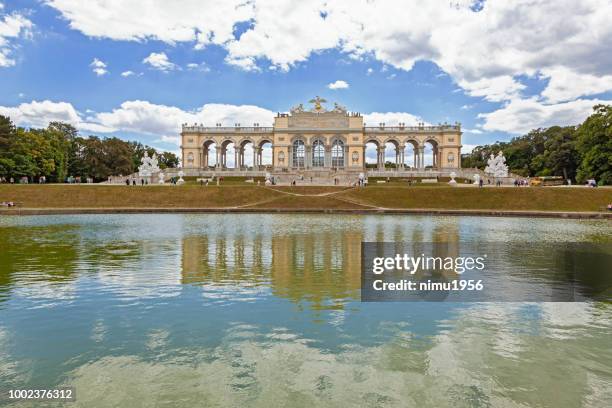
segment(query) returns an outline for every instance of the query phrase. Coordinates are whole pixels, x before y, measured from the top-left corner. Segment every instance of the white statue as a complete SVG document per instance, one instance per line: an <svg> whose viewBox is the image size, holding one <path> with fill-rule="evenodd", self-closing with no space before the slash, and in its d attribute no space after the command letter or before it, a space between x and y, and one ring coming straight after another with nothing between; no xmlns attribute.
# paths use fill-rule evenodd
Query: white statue
<svg viewBox="0 0 612 408"><path fill-rule="evenodd" d="M155 152L150 158L146 150L143 157L141 160L142 164L138 168L138 172L139 176L145 178L149 183L151 177L161 171L158 165L158 160Z"/></svg>
<svg viewBox="0 0 612 408"><path fill-rule="evenodd" d="M493 177L497 178L508 177L508 167L505 163L505 158L500 150L496 156L492 154L491 155L485 168L485 173Z"/></svg>
<svg viewBox="0 0 612 408"><path fill-rule="evenodd" d="M183 177L185 174L181 167L180 169L179 167L178 177L179 175L179 180L177 180L176 184L179 185L181 185L185 183Z"/></svg>
<svg viewBox="0 0 612 408"><path fill-rule="evenodd" d="M160 172L158 176L159 181L157 182L160 184L164 184L165 182L165 176L163 172Z"/></svg>
<svg viewBox="0 0 612 408"><path fill-rule="evenodd" d="M453 170L450 174L451 181L450 179L449 184L453 185L457 183L455 180L455 178L457 175Z"/></svg>
<svg viewBox="0 0 612 408"><path fill-rule="evenodd" d="M480 175L478 174L474 174L473 176L474 182L473 184L475 185L479 185L480 181Z"/></svg>

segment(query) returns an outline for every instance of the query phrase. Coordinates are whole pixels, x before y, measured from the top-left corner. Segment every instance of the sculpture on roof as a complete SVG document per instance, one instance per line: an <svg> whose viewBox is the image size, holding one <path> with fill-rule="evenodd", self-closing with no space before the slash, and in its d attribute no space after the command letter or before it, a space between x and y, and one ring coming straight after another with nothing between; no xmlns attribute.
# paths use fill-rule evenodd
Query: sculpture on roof
<svg viewBox="0 0 612 408"><path fill-rule="evenodd" d="M338 113L342 113L346 114L347 111L345 107L337 103L334 103L334 105L333 112Z"/></svg>
<svg viewBox="0 0 612 408"><path fill-rule="evenodd" d="M295 106L290 110L291 114L302 113L305 111L302 103L301 103L296 106Z"/></svg>
<svg viewBox="0 0 612 408"><path fill-rule="evenodd" d="M314 97L316 98L310 100L309 103L311 103L314 105L312 110L310 111L318 113L326 112L326 108L322 106L322 103L328 102L324 99L318 96Z"/></svg>

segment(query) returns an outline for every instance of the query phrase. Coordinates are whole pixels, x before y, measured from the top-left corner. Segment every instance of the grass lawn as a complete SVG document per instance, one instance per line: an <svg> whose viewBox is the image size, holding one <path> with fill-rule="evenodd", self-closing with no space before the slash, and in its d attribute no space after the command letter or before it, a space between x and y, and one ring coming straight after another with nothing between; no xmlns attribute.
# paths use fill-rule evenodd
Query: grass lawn
<svg viewBox="0 0 612 408"><path fill-rule="evenodd" d="M388 208L456 209L524 210L545 211L602 211L612 200L612 189L608 188L535 187L490 187L486 188L464 187L429 187L369 186L361 189L354 189L340 194L356 202Z"/></svg>
<svg viewBox="0 0 612 408"><path fill-rule="evenodd" d="M473 210L540 211L566 211L579 212L608 211L604 208L612 201L612 188L532 187L528 188L502 187L479 188L469 187L428 186L410 187L398 185L371 185L365 188L355 188L318 186L268 187L252 185L227 185L202 187L198 185L166 186L52 185L6 185L0 185L0 201L15 201L19 208L214 208L244 207L267 209L361 209L368 208Z"/></svg>
<svg viewBox="0 0 612 408"><path fill-rule="evenodd" d="M151 207L155 208L174 207L196 208L207 207L233 207L257 202L284 195L279 192L271 191L264 188L250 185L236 186L221 186L211 185L207 187L196 185L173 186L169 185L161 186L85 185L53 185L0 185L0 201L15 201L20 207L29 208L102 208L117 207L136 208Z"/></svg>

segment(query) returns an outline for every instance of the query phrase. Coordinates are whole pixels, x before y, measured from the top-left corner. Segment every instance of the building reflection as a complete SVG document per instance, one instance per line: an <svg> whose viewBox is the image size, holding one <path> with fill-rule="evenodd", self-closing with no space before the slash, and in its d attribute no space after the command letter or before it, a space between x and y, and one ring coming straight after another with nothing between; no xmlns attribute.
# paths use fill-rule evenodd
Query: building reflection
<svg viewBox="0 0 612 408"><path fill-rule="evenodd" d="M302 235L273 236L258 235L249 237L237 236L232 237L186 236L182 242L182 282L186 284L236 284L269 286L274 295L284 297L296 301L308 301L316 308L341 308L345 300L354 300L359 298L360 279L360 254L362 237L360 233L335 232L334 231Z"/></svg>
<svg viewBox="0 0 612 408"><path fill-rule="evenodd" d="M347 301L360 299L361 275L361 244L366 238L396 243L395 248L389 247L401 253L406 250L422 251L422 240L441 242L446 244L433 248L445 256L456 256L459 252L459 231L457 225L426 225L421 227L412 223L408 225L386 225L385 218L376 223L349 230L327 230L298 234L278 235L271 233L241 235L226 231L215 235L189 235L182 238L182 283L197 285L219 285L230 284L248 287L259 286L271 288L273 294L297 302L307 301L314 309L341 309Z"/></svg>

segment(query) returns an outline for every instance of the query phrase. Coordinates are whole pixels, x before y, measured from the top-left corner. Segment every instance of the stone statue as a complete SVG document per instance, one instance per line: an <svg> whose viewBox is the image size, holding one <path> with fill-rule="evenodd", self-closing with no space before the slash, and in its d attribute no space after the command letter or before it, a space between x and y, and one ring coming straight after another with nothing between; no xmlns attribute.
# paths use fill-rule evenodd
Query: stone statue
<svg viewBox="0 0 612 408"><path fill-rule="evenodd" d="M164 184L165 182L165 176L163 172L160 172L158 176L158 183L160 184Z"/></svg>
<svg viewBox="0 0 612 408"><path fill-rule="evenodd" d="M145 178L149 183L151 177L161 171L158 165L158 160L155 152L150 158L146 150L143 157L141 160L142 164L138 168L138 172L139 176Z"/></svg>
<svg viewBox="0 0 612 408"><path fill-rule="evenodd" d="M449 184L454 185L456 185L457 181L456 183L455 177L457 176L456 172L452 171L450 174L451 181L450 179Z"/></svg>
<svg viewBox="0 0 612 408"><path fill-rule="evenodd" d="M339 103L334 103L334 107L333 112L338 113L345 113L347 112L345 107L341 105L337 104Z"/></svg>
<svg viewBox="0 0 612 408"><path fill-rule="evenodd" d="M312 110L310 111L318 113L326 112L326 110L322 105L322 103L328 102L324 99L318 96L314 97L316 98L310 100L309 103L315 104Z"/></svg>
<svg viewBox="0 0 612 408"><path fill-rule="evenodd" d="M479 185L480 181L480 175L478 174L474 174L473 176L474 182L473 184L475 185Z"/></svg>
<svg viewBox="0 0 612 408"><path fill-rule="evenodd" d="M178 177L179 175L179 180L177 180L176 184L179 185L181 185L185 183L183 177L185 174L181 167L180 169L179 167Z"/></svg>
<svg viewBox="0 0 612 408"><path fill-rule="evenodd" d="M302 103L301 103L296 106L290 109L291 114L299 113L303 113L305 111Z"/></svg>
<svg viewBox="0 0 612 408"><path fill-rule="evenodd" d="M503 155L502 151L499 151L497 155L491 154L484 171L487 174L493 177L498 178L508 177L508 167L505 163L505 158Z"/></svg>

